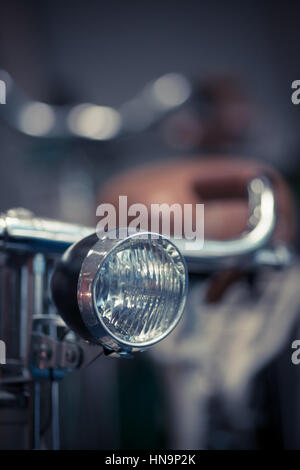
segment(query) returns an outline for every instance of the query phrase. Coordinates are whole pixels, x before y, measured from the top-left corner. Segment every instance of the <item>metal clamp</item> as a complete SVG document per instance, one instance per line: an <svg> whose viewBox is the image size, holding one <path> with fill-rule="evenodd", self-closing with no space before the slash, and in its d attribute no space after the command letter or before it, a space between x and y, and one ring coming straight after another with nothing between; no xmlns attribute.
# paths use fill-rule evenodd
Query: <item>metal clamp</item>
<svg viewBox="0 0 300 470"><path fill-rule="evenodd" d="M51 336L39 333L32 333L32 366L40 370L49 369L73 369L79 367L82 360L82 350L78 345L69 341L61 341L53 339Z"/></svg>

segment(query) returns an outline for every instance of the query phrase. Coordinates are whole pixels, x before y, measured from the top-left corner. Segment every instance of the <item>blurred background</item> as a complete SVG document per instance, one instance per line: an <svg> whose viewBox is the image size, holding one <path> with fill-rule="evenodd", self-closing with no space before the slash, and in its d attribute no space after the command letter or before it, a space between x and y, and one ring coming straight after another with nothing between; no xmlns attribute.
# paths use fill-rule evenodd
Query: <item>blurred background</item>
<svg viewBox="0 0 300 470"><path fill-rule="evenodd" d="M97 195L109 177L140 164L220 154L251 158L272 164L288 179L297 198L300 193L300 109L291 102L291 82L299 78L299 6L297 2L195 0L179 1L63 0L2 0L0 6L0 68L8 86L7 105L0 105L0 211L15 207L26 207L38 215L86 224L94 224ZM213 394L204 404L199 397L190 398L197 421L185 431L184 416L174 417L174 409L170 411L170 384L177 384L176 366L147 353L131 361L100 360L85 370L68 374L61 387L62 448L69 449L201 447L214 448L299 447L299 384L297 368L291 364L289 335L296 338L298 321L284 333L285 340L252 375L255 385L246 405L238 409L245 414L237 426L232 423ZM149 98L152 87L156 90L175 90L161 107L155 107ZM97 128L91 135L89 123L93 116L112 120L110 129ZM181 425L186 439L170 429ZM184 399L185 393L174 399L175 407ZM119 121L126 124L119 130Z"/></svg>

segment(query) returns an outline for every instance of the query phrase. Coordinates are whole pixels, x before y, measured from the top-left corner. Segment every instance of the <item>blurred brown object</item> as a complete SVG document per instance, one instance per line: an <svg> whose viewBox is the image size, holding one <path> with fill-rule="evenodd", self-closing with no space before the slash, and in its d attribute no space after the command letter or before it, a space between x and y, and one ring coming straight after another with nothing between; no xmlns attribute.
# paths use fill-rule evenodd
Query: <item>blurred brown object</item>
<svg viewBox="0 0 300 470"><path fill-rule="evenodd" d="M266 175L271 181L275 191L277 207L277 221L273 238L277 242L292 243L295 236L296 229L294 204L287 184L275 169L259 162L225 157L202 158L200 161L189 160L142 167L124 173L108 181L99 194L98 203L112 203L118 210L118 201L119 195L126 195L128 199L128 206L135 203L144 203L149 210L152 203L166 203L170 205L177 203L181 205L201 203L205 204L204 218L205 238L224 240L239 236L246 230L248 217L247 184L252 178L261 175ZM217 274L208 292L208 300L213 301L220 299L225 289L241 275L231 271Z"/></svg>
<svg viewBox="0 0 300 470"><path fill-rule="evenodd" d="M98 202L105 202L114 204L118 208L118 195L126 195L128 199L128 206L135 203L144 203L150 210L150 205L154 203L166 203L170 205L176 203L181 205L201 203L205 203L205 238L224 240L237 236L246 230L248 217L247 184L252 178L263 174L270 178L275 190L277 205L277 223L274 235L274 240L292 243L295 232L295 214L293 201L287 184L275 169L259 162L225 157L218 157L204 158L198 161L190 160L140 167L119 175L108 181L99 194Z"/></svg>

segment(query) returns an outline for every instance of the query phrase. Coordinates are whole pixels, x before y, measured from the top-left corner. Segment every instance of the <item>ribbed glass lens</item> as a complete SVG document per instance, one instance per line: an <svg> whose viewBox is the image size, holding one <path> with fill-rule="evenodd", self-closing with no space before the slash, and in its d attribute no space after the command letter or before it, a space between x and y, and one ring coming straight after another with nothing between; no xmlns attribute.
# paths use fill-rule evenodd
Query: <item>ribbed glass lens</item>
<svg viewBox="0 0 300 470"><path fill-rule="evenodd" d="M186 291L186 268L183 260L177 249L167 240L162 238L154 239L129 238L119 245L103 260L94 285L94 292L98 313L100 320L113 335L122 342L129 343L136 346L157 340L168 332L175 326L181 315Z"/></svg>

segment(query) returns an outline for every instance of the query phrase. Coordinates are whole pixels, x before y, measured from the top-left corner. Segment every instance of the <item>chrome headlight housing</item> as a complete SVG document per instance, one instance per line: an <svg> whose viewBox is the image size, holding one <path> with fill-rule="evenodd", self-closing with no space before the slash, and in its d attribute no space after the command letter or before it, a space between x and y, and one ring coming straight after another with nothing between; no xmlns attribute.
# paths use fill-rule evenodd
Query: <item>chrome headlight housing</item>
<svg viewBox="0 0 300 470"><path fill-rule="evenodd" d="M147 348L166 337L174 328L182 316L187 294L187 271L184 259L173 243L163 236L147 232L135 232L121 238L111 238L110 233L105 231L99 238L95 235L86 238L69 248L56 269L52 281L52 289L54 301L67 324L84 338L118 352L133 352Z"/></svg>

